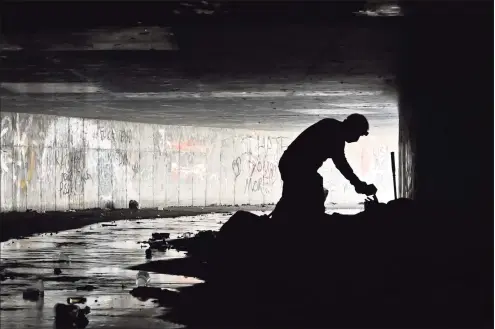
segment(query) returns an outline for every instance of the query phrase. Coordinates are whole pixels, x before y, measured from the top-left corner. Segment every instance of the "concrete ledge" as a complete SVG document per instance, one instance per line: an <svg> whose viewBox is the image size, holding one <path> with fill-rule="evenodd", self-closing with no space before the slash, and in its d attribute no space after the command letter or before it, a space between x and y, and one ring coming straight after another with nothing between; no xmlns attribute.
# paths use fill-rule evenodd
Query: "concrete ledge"
<svg viewBox="0 0 495 329"><path fill-rule="evenodd" d="M111 210L101 209L90 209L71 212L57 212L55 211L42 213L34 212L16 212L2 213L0 217L0 237L2 242L12 239L24 237L39 233L57 232L66 230L75 229L88 225L101 222L108 222L125 219L167 218L186 216L192 216L210 213L223 213L234 212L239 210L254 211L269 211L273 209L273 206L221 206L199 207L172 207L161 210L155 209L142 209L138 210L122 209Z"/></svg>

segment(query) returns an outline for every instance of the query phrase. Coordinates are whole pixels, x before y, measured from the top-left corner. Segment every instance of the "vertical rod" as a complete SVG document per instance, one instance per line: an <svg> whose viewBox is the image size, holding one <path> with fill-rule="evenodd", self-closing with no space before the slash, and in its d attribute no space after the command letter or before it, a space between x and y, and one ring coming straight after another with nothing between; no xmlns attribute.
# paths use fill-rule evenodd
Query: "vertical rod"
<svg viewBox="0 0 495 329"><path fill-rule="evenodd" d="M397 195L396 180L396 175L395 158L395 153L393 152L391 152L391 157L392 175L393 179L394 195L394 199L397 199Z"/></svg>

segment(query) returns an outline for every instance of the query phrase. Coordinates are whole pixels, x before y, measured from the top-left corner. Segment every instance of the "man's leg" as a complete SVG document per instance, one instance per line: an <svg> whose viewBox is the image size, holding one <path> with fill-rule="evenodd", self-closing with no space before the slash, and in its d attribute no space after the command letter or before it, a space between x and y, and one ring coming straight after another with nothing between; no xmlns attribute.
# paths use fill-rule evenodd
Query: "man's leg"
<svg viewBox="0 0 495 329"><path fill-rule="evenodd" d="M310 211L315 214L321 214L325 213L325 201L329 191L325 189L323 185L323 177L317 173L311 177L311 181L308 182L308 202L311 208Z"/></svg>
<svg viewBox="0 0 495 329"><path fill-rule="evenodd" d="M289 216L291 211L291 202L294 198L294 193L296 193L293 188L295 184L294 185L290 178L283 182L282 196L276 205L272 213L272 218L285 218Z"/></svg>
<svg viewBox="0 0 495 329"><path fill-rule="evenodd" d="M301 174L292 176L286 175L284 179L282 196L272 214L275 219L275 217L282 218L297 218L304 217L323 214L325 210L324 202L326 197L323 186L323 179L318 173L310 175L302 176Z"/></svg>

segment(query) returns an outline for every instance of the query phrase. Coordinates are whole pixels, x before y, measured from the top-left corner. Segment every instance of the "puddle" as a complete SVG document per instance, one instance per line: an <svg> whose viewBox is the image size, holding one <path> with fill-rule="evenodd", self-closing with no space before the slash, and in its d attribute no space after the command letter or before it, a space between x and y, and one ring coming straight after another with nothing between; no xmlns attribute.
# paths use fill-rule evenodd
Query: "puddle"
<svg viewBox="0 0 495 329"><path fill-rule="evenodd" d="M227 214L210 214L189 217L146 219L138 221L117 221L114 226L105 226L97 224L55 234L42 234L19 240L12 240L0 243L1 253L1 268L5 273L14 274L13 279L7 279L1 282L2 288L0 318L3 328L53 328L54 315L53 308L56 303L65 303L68 297L84 296L91 311L87 328L178 328L182 327L156 318L165 311L151 301L142 301L130 295L129 291L134 288L137 272L125 268L146 262L144 245L137 242L148 240L153 232L169 232L172 239L188 232L196 233L201 230L217 230L231 216ZM173 289L201 282L196 278L150 273L150 286ZM44 278L45 295L42 301L35 302L24 301L22 297L23 290L35 283L38 277ZM173 250L153 253L153 260L184 257L184 253ZM70 258L70 263L57 263L61 251ZM91 291L78 291L77 287L88 285L96 287ZM54 274L54 268L60 268L62 273L58 275Z"/></svg>
<svg viewBox="0 0 495 329"><path fill-rule="evenodd" d="M0 269L19 275L1 282L2 288L0 318L2 329L19 328L53 328L54 315L53 311L55 303L65 303L68 297L83 296L87 298L87 304L91 309L88 328L180 328L182 327L156 318L165 311L151 301L141 301L131 296L128 292L135 287L137 271L127 270L128 267L146 262L145 249L138 241L147 241L154 232L169 232L172 239L186 233L195 233L201 230L218 230L232 214L206 214L197 216L170 218L142 219L138 222L125 220L115 222L115 226L104 226L97 224L55 234L43 234L19 240L12 240L0 243L1 253ZM151 273L150 286L172 289L201 282L195 278ZM41 302L29 302L22 299L22 290L35 283L38 276L44 278L45 296ZM173 250L162 252L154 252L152 260L156 260L183 257L184 253ZM56 262L61 252L70 257L71 262L66 264ZM78 291L77 287L89 285L97 288L91 291ZM54 268L60 268L62 273L58 275L54 274ZM264 212L253 212L259 215ZM350 210L353 214L358 210Z"/></svg>

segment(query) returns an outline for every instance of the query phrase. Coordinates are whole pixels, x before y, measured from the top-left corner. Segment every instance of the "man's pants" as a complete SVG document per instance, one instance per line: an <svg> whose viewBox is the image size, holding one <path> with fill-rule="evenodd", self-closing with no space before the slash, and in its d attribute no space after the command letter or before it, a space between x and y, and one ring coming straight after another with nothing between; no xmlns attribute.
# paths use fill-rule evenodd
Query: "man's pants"
<svg viewBox="0 0 495 329"><path fill-rule="evenodd" d="M325 213L325 208L324 204L326 197L323 185L323 177L316 172L312 174L296 173L289 173L285 172L282 174L283 186L282 196L277 204L273 214L274 217L296 218L302 216L316 216Z"/></svg>

